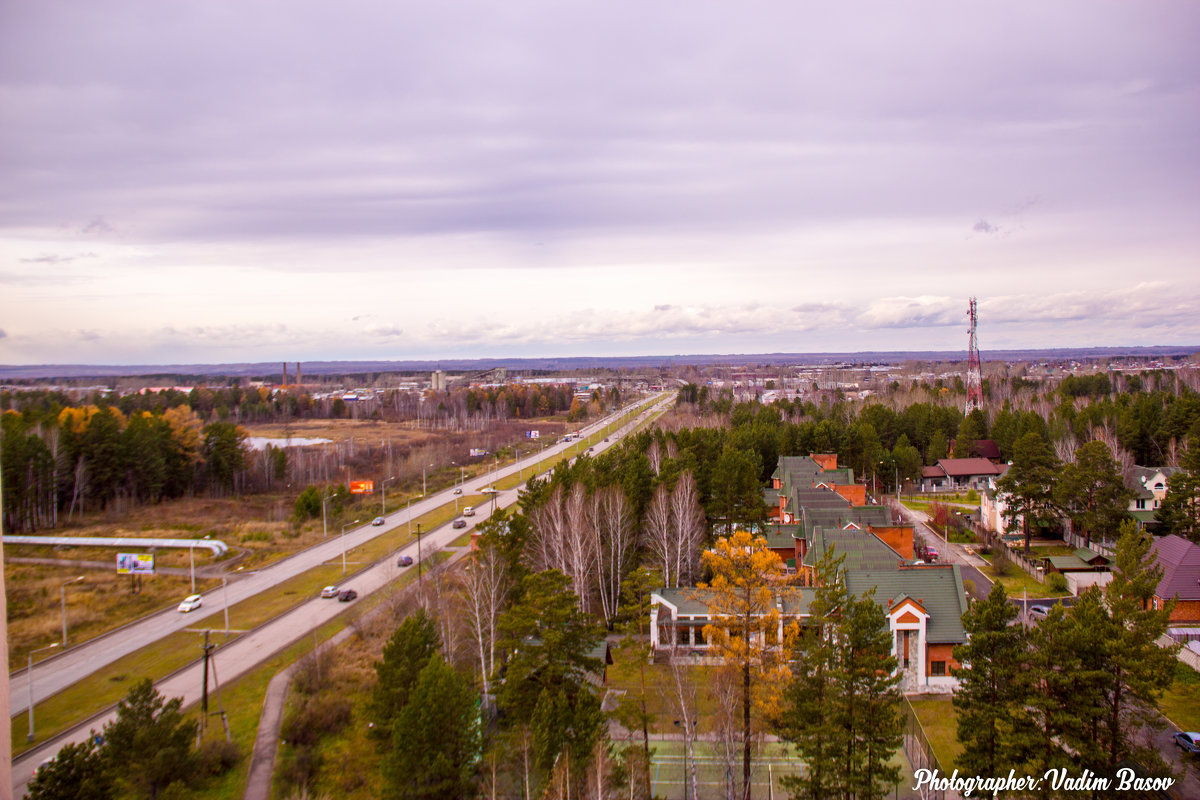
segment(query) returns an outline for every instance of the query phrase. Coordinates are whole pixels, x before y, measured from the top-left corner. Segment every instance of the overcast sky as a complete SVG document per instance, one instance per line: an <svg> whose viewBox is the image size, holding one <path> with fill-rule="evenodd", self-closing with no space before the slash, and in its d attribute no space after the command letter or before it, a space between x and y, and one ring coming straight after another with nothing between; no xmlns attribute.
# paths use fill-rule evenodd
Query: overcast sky
<svg viewBox="0 0 1200 800"><path fill-rule="evenodd" d="M1010 2L563 2L318 2L252 0L0 2L0 363L112 363L941 349L965 348L967 298L979 297L981 348L1200 343L1200 2Z"/></svg>

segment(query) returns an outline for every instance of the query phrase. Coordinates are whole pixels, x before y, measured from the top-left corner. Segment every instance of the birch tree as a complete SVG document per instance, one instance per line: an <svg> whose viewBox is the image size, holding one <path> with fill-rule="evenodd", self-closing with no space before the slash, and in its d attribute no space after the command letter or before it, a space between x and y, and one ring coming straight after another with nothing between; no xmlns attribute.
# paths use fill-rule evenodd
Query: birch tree
<svg viewBox="0 0 1200 800"><path fill-rule="evenodd" d="M509 593L509 579L505 561L493 545L485 544L472 554L462 574L461 581L463 613L478 661L483 694L490 694L489 676L495 672L495 656L498 619Z"/></svg>
<svg viewBox="0 0 1200 800"><path fill-rule="evenodd" d="M674 568L676 561L676 547L673 539L674 529L671 510L672 493L661 483L654 492L643 523L647 546L651 554L653 562L660 566L662 585L666 587L677 587L679 583L679 574Z"/></svg>
<svg viewBox="0 0 1200 800"><path fill-rule="evenodd" d="M705 518L695 480L691 471L686 471L680 475L671 496L671 518L674 529L674 570L678 585L691 581L695 573L699 552L705 536Z"/></svg>

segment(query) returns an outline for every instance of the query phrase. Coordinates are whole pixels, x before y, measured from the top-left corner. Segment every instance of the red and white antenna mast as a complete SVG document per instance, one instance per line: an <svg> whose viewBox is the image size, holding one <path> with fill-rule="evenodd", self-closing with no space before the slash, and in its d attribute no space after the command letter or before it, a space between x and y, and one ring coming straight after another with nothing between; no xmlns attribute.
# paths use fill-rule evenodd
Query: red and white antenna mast
<svg viewBox="0 0 1200 800"><path fill-rule="evenodd" d="M965 413L969 414L973 411L982 408L983 397L982 388L981 360L978 348L976 332L977 322L977 303L976 298L972 297L969 302L969 348L966 384L966 394Z"/></svg>

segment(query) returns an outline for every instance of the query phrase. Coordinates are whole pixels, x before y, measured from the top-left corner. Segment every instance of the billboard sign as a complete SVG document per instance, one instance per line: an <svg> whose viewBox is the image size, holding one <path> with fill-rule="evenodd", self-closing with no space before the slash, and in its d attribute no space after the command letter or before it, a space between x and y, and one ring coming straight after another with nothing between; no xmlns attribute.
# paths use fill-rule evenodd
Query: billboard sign
<svg viewBox="0 0 1200 800"><path fill-rule="evenodd" d="M536 430L529 430L525 432L526 439L540 439L540 431Z"/></svg>
<svg viewBox="0 0 1200 800"><path fill-rule="evenodd" d="M145 574L154 575L154 555L150 553L139 554L135 553L117 553L116 562L117 573L135 575Z"/></svg>
<svg viewBox="0 0 1200 800"><path fill-rule="evenodd" d="M350 490L351 494L373 494L373 481L369 480L358 480L356 481L350 481Z"/></svg>
<svg viewBox="0 0 1200 800"><path fill-rule="evenodd" d="M470 457L481 457L486 455L487 453L486 449L480 448L471 448L469 452Z"/></svg>

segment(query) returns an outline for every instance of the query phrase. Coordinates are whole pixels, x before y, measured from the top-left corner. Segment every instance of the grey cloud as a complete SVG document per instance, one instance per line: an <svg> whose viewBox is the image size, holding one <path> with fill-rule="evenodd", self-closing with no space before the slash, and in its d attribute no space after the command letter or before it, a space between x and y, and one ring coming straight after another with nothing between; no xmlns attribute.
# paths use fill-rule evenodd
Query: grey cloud
<svg viewBox="0 0 1200 800"><path fill-rule="evenodd" d="M99 332L92 330L76 330L74 333L75 337L81 341L86 342L93 342L101 340L103 338Z"/></svg>
<svg viewBox="0 0 1200 800"><path fill-rule="evenodd" d="M973 231L988 234L995 233L1000 230L998 227L993 225L984 219L981 219L975 223L972 229Z"/></svg>
<svg viewBox="0 0 1200 800"><path fill-rule="evenodd" d="M62 256L53 254L29 258L22 258L21 263L47 264L52 265L69 263L81 259L96 258L98 254L90 252L72 256Z"/></svg>
<svg viewBox="0 0 1200 800"><path fill-rule="evenodd" d="M402 328L393 324L386 325L379 325L368 327L366 332L372 336L385 339L400 338L404 332Z"/></svg>
<svg viewBox="0 0 1200 800"><path fill-rule="evenodd" d="M914 328L960 324L967 301L943 297L891 297L872 301L857 319L858 324L868 328Z"/></svg>
<svg viewBox="0 0 1200 800"><path fill-rule="evenodd" d="M83 234L99 234L101 235L114 233L115 229L102 217L96 217L81 229Z"/></svg>
<svg viewBox="0 0 1200 800"><path fill-rule="evenodd" d="M0 329L0 339L7 338L8 335L6 331L2 329Z"/></svg>

